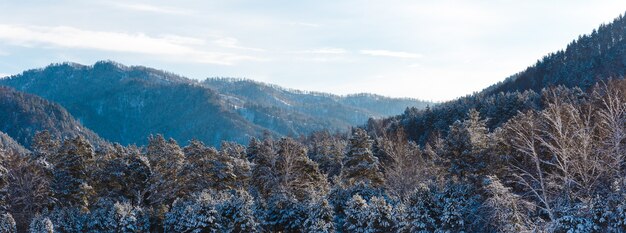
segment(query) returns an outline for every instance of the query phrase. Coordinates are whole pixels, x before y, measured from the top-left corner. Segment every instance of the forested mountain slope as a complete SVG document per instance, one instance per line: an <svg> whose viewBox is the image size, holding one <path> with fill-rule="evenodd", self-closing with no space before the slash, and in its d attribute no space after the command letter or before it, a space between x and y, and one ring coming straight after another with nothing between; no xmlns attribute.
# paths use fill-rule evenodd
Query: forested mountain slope
<svg viewBox="0 0 626 233"><path fill-rule="evenodd" d="M78 136L82 136L95 145L99 145L105 142L100 137L90 130L84 127L77 121L60 105L30 94L19 92L7 87L0 87L0 130L12 138L16 140L19 144L29 147L31 144L31 140L37 131L47 130L53 136L60 139ZM8 139L3 137L2 141L8 143L13 144Z"/></svg>
<svg viewBox="0 0 626 233"><path fill-rule="evenodd" d="M590 34L581 36L576 40L569 44L565 50L558 51L545 57L522 72L514 75L502 82L489 87L480 92L443 103L425 110L415 109L409 109L401 115L375 122L370 122L369 127L373 130L380 131L390 129L404 128L411 139L423 144L438 135L445 134L449 125L458 120L463 118L469 109L475 109L488 119L487 126L492 129L499 126L515 115L519 111L523 112L530 109L542 109L540 102L542 89L552 86L562 86L572 88L580 88L584 93L599 82L604 82L610 79L621 79L626 72L626 27L626 17L620 16L611 23L602 26Z"/></svg>
<svg viewBox="0 0 626 233"><path fill-rule="evenodd" d="M420 108L424 106L425 102L415 100L387 98L373 95L359 95L344 97L318 93L306 93L248 81L234 81L230 79L210 79L202 83L166 72L139 66L128 67L114 62L102 61L90 66L71 63L55 64L42 69L31 70L0 80L0 84L12 87L18 90L34 94L62 105L83 124L107 140L124 144L135 144L144 145L149 134L163 134L185 144L192 139L198 139L206 143L217 146L222 140L242 142L246 142L252 137L259 136L266 132L272 135L305 135L314 131L326 129L333 131L347 131L351 126L364 123L370 117L381 117L399 113L409 106Z"/></svg>

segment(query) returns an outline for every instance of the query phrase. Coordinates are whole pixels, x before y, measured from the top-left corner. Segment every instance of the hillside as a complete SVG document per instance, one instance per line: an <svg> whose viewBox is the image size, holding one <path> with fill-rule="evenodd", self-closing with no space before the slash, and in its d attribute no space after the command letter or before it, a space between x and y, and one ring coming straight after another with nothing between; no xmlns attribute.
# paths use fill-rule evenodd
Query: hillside
<svg viewBox="0 0 626 233"><path fill-rule="evenodd" d="M46 130L58 139L75 137L80 135L84 137L94 145L105 143L100 137L90 130L84 127L76 120L62 107L58 104L51 102L34 95L19 92L7 87L0 87L0 130L3 136L0 140L5 145L13 144L10 140L3 135L5 133L20 144L29 148L33 136L38 131Z"/></svg>
<svg viewBox="0 0 626 233"><path fill-rule="evenodd" d="M626 17L620 16L611 23L601 26L590 34L581 36L568 45L566 49L549 54L535 64L499 83L493 85L480 92L443 103L428 109L422 110L413 108L398 116L381 120L374 124L369 124L370 128L377 131L391 130L403 127L409 138L423 144L439 135L445 135L449 126L456 121L464 118L470 109L475 109L488 119L487 126L491 129L498 127L518 113L532 109L539 110L544 108L541 103L542 93L548 88L558 86L569 88L574 92L582 93L587 92L599 82L605 82L610 79L622 79L626 71L626 25Z"/></svg>
<svg viewBox="0 0 626 233"><path fill-rule="evenodd" d="M0 84L12 87L18 90L34 94L62 105L83 124L107 140L124 144L145 144L148 136L152 134L162 134L184 143L195 138L212 145L219 145L222 140L241 142L246 142L252 137L259 137L265 132L275 135L304 135L318 130L345 131L354 125L363 124L370 117L378 118L400 113L408 106L421 108L428 103L416 100L387 98L373 95L359 95L343 97L326 94L300 92L249 81L234 81L230 79L210 79L200 83L196 81L163 71L139 66L128 67L114 62L103 61L90 66L71 63L55 64L42 69L31 70L0 80Z"/></svg>

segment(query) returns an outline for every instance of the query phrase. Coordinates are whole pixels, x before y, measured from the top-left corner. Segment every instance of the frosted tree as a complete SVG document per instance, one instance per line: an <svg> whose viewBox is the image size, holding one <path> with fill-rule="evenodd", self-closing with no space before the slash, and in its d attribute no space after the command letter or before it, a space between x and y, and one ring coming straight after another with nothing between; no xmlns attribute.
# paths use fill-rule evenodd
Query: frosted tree
<svg viewBox="0 0 626 233"><path fill-rule="evenodd" d="M368 205L368 228L367 232L379 233L390 232L396 232L398 229L398 225L397 218L393 209L391 205L387 203L383 197L372 197Z"/></svg>
<svg viewBox="0 0 626 233"><path fill-rule="evenodd" d="M487 183L485 187L488 196L483 205L487 216L488 222L495 231L500 232L524 232L532 230L531 222L528 218L528 211L531 206L531 204L525 201L515 194L511 193L510 189L504 186L496 176L489 176L485 182Z"/></svg>
<svg viewBox="0 0 626 233"><path fill-rule="evenodd" d="M197 140L192 140L183 150L185 155L186 161L184 168L184 173L188 181L189 192L199 192L207 188L210 188L215 182L212 176L212 161L217 157L219 152L213 148L208 148L201 142Z"/></svg>
<svg viewBox="0 0 626 233"><path fill-rule="evenodd" d="M109 201L103 201L98 204L96 209L89 214L86 228L88 232L123 232L125 233L146 232L150 231L148 215L139 207L135 207L128 203L122 203L118 202L114 203Z"/></svg>
<svg viewBox="0 0 626 233"><path fill-rule="evenodd" d="M196 233L205 232L219 232L222 227L220 224L220 214L218 211L219 202L208 192L203 192L198 194L197 194L188 199L177 199L173 204L170 210L165 214L164 227L164 232L192 232Z"/></svg>
<svg viewBox="0 0 626 233"><path fill-rule="evenodd" d="M300 144L289 138L283 138L277 143L278 151L277 150L278 156L276 163L276 171L278 172L279 184L295 196L299 200L303 200L311 195L324 194L328 189L328 184L326 178L319 170L318 165L306 156L306 149Z"/></svg>
<svg viewBox="0 0 626 233"><path fill-rule="evenodd" d="M168 204L172 203L180 193L184 192L184 188L187 183L182 175L184 162L185 157L183 151L174 140L166 140L160 135L149 137L149 142L146 153L152 172L149 181L149 185L147 189L148 196L147 199L154 212L153 215L156 217L157 221L162 219Z"/></svg>
<svg viewBox="0 0 626 233"><path fill-rule="evenodd" d="M224 142L221 146L221 151L215 155L211 160L211 164L209 176L213 182L212 187L218 190L224 190L233 189L244 185L250 177L250 168L247 161L245 159L244 148L236 143L230 143Z"/></svg>
<svg viewBox="0 0 626 233"><path fill-rule="evenodd" d="M252 169L252 179L251 181L253 186L260 195L265 198L269 197L272 191L275 190L279 183L278 175L275 170L277 156L273 147L273 142L267 139L261 142L256 139L252 139L248 148L248 157L254 165Z"/></svg>
<svg viewBox="0 0 626 233"><path fill-rule="evenodd" d="M88 207L88 199L94 189L88 183L88 168L94 157L94 152L92 147L87 140L80 136L70 140L66 140L58 153L51 158L51 161L54 165L53 178L51 186L53 195L58 205L66 207L78 207L84 209Z"/></svg>
<svg viewBox="0 0 626 233"><path fill-rule="evenodd" d="M434 232L438 226L438 222L441 212L437 205L434 193L425 185L419 185L410 196L405 206L406 206L404 219L405 223L400 232L420 232L418 233Z"/></svg>
<svg viewBox="0 0 626 233"><path fill-rule="evenodd" d="M285 191L280 191L280 190L273 193L271 197L267 201L266 210L264 216L264 230L275 232L298 232L302 227L307 217L307 209L305 203L297 200L295 196Z"/></svg>
<svg viewBox="0 0 626 233"><path fill-rule="evenodd" d="M477 178L475 176L484 174L484 170L487 165L487 151L489 140L488 135L488 131L486 127L486 120L482 120L478 111L471 109L468 114L468 119L462 122L457 120L450 126L448 134L444 141L442 157L450 161L450 173L461 177Z"/></svg>
<svg viewBox="0 0 626 233"><path fill-rule="evenodd" d="M330 233L335 232L334 219L334 212L332 207L326 199L322 197L318 197L308 202L307 210L308 215L303 225L304 232L311 232Z"/></svg>
<svg viewBox="0 0 626 233"><path fill-rule="evenodd" d="M349 186L359 182L364 182L375 187L382 185L384 182L384 176L380 171L378 158L375 157L372 152L372 142L367 134L368 133L362 129L358 128L354 130L348 146L348 152L343 161L343 169L341 173L341 177Z"/></svg>
<svg viewBox="0 0 626 233"><path fill-rule="evenodd" d="M16 223L14 219L10 213L6 212L2 213L0 213L0 232L12 233L16 233L17 232Z"/></svg>
<svg viewBox="0 0 626 233"><path fill-rule="evenodd" d="M255 205L253 197L244 190L231 191L227 196L228 198L224 200L219 209L222 216L222 231L225 232L239 233L250 232L260 232L260 224L255 215Z"/></svg>
<svg viewBox="0 0 626 233"><path fill-rule="evenodd" d="M479 220L478 213L479 204L475 192L471 186L461 183L447 183L442 193L440 191L435 197L439 211L441 211L438 220L439 226L439 230L446 232L471 232L475 222Z"/></svg>
<svg viewBox="0 0 626 233"><path fill-rule="evenodd" d="M76 207L65 207L61 208L57 207L52 210L47 216L51 220L54 227L54 231L57 232L78 233L83 232L86 230L85 222L86 224L86 213L82 210Z"/></svg>
<svg viewBox="0 0 626 233"><path fill-rule="evenodd" d="M342 227L343 227L344 232L358 232L363 233L368 232L369 220L370 220L369 213L369 207L366 201L360 195L356 194L347 202L344 210L345 214L345 219Z"/></svg>
<svg viewBox="0 0 626 233"><path fill-rule="evenodd" d="M33 149L33 153L36 158L46 158L54 153L58 150L60 146L60 142L54 138L52 136L49 131L45 130L44 131L40 131L35 134L32 140L31 147Z"/></svg>
<svg viewBox="0 0 626 233"><path fill-rule="evenodd" d="M33 218L33 219L30 224L28 233L54 233L54 226L51 220L47 217L45 217L40 215Z"/></svg>

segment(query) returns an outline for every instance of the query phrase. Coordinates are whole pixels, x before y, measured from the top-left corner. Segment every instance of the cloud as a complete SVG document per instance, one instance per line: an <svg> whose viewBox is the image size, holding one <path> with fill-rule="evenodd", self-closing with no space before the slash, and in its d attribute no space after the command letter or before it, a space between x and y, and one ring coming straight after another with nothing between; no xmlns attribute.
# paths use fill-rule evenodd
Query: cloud
<svg viewBox="0 0 626 233"><path fill-rule="evenodd" d="M348 51L344 49L340 48L320 48L318 49L309 50L299 51L299 53L321 54L344 54L348 53Z"/></svg>
<svg viewBox="0 0 626 233"><path fill-rule="evenodd" d="M0 24L0 41L4 41L15 45L26 47L42 47L88 49L118 52L135 53L162 56L168 59L181 60L189 62L229 65L239 61L250 60L262 60L251 56L231 53L213 52L204 50L196 45L204 44L202 39L176 36L169 35L160 37L149 36L141 33L130 34L114 32L83 30L67 26L53 27L20 26L12 25Z"/></svg>
<svg viewBox="0 0 626 233"><path fill-rule="evenodd" d="M214 43L218 45L219 46L226 48L239 49L244 50L257 51L262 52L260 51L265 51L264 49L248 47L241 46L236 38L228 37L224 37L226 38L221 38L214 41Z"/></svg>
<svg viewBox="0 0 626 233"><path fill-rule="evenodd" d="M379 50L360 50L360 53L365 55L376 56L392 57L397 58L407 58L411 59L416 58L420 58L424 55L413 53L399 51Z"/></svg>
<svg viewBox="0 0 626 233"><path fill-rule="evenodd" d="M154 13L162 14L185 15L192 13L192 12L188 10L171 7L165 6L159 6L146 4L136 3L123 3L119 2L121 3L111 3L113 6L129 10Z"/></svg>
<svg viewBox="0 0 626 233"><path fill-rule="evenodd" d="M303 22L289 22L288 25L295 26L304 27L317 28L322 26L319 24Z"/></svg>

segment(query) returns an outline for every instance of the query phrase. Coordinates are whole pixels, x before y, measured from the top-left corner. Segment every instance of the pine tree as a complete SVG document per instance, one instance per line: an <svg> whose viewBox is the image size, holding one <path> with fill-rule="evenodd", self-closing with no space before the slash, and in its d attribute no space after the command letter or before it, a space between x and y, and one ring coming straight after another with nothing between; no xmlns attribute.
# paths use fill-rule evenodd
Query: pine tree
<svg viewBox="0 0 626 233"><path fill-rule="evenodd" d="M85 225L87 216L84 211L76 207L58 207L53 209L47 217L51 220L54 227L54 232L75 233L81 233L87 230Z"/></svg>
<svg viewBox="0 0 626 233"><path fill-rule="evenodd" d="M318 165L306 156L306 149L300 144L289 138L283 138L277 143L278 151L278 157L276 163L276 171L278 172L279 184L292 194L299 200L303 200L312 195L323 194L328 191L328 184L325 176L318 170Z"/></svg>
<svg viewBox="0 0 626 233"><path fill-rule="evenodd" d="M261 142L256 139L251 139L247 152L250 160L254 165L252 169L252 184L260 196L265 198L269 197L271 193L279 184L279 178L275 170L277 156L273 147L273 142L267 139Z"/></svg>
<svg viewBox="0 0 626 233"><path fill-rule="evenodd" d="M464 178L471 176L470 179L483 174L486 167L487 151L489 141L488 138L488 131L486 127L486 120L482 120L478 111L471 109L468 114L468 119L462 122L458 121L454 122L449 128L449 132L444 142L444 154L441 156L450 161L450 173L458 176Z"/></svg>
<svg viewBox="0 0 626 233"><path fill-rule="evenodd" d="M175 141L171 139L167 141L160 135L149 137L149 142L146 153L152 172L149 181L149 185L147 189L148 196L147 199L153 211L152 216L154 221L151 225L157 226L162 219L168 205L174 201L176 197L184 193L184 189L188 182L184 180L183 172L184 160L185 158L182 150Z"/></svg>
<svg viewBox="0 0 626 233"><path fill-rule="evenodd" d="M334 219L334 212L328 201L324 197L319 197L312 200L308 202L308 215L303 225L303 231L307 232L332 233L335 232Z"/></svg>
<svg viewBox="0 0 626 233"><path fill-rule="evenodd" d="M254 205L255 207L254 198L244 190L235 190L228 194L228 197L220 207L220 212L222 215L222 231L225 232L237 233L252 232L250 233L260 232L260 224L255 215Z"/></svg>
<svg viewBox="0 0 626 233"><path fill-rule="evenodd" d="M489 196L483 205L486 208L488 221L497 232L522 232L531 230L530 223L526 209L530 204L525 202L518 196L510 192L509 188L504 186L497 177L489 176L487 180L485 188Z"/></svg>
<svg viewBox="0 0 626 233"><path fill-rule="evenodd" d="M224 227L220 225L220 215L218 211L219 202L215 199L211 193L207 192L203 192L195 195L188 199L178 199L172 204L172 208L165 214L164 227L164 232L194 232L198 233L203 232L218 232Z"/></svg>
<svg viewBox="0 0 626 233"><path fill-rule="evenodd" d="M380 197L372 197L368 205L368 228L367 232L377 233L394 232L398 231L398 225L397 218L395 214L391 205L386 202L384 198Z"/></svg>
<svg viewBox="0 0 626 233"><path fill-rule="evenodd" d="M12 233L16 233L17 232L16 223L14 219L10 213L6 212L2 213L0 213L0 232Z"/></svg>
<svg viewBox="0 0 626 233"><path fill-rule="evenodd" d="M58 150L60 146L60 142L54 138L52 136L49 131L45 130L44 131L40 131L35 134L32 140L31 147L33 149L33 153L36 158L44 158L48 157L53 154Z"/></svg>
<svg viewBox="0 0 626 233"><path fill-rule="evenodd" d="M93 162L94 154L92 146L84 138L79 136L71 140L65 141L61 149L51 160L54 165L53 178L51 186L53 195L56 200L57 205L65 207L78 207L84 209L88 207L88 199L93 191L92 187L87 183L89 178L88 171L89 163Z"/></svg>
<svg viewBox="0 0 626 233"><path fill-rule="evenodd" d="M350 138L349 149L347 154L343 161L343 169L341 175L343 179L349 186L359 182L364 182L375 187L382 185L384 181L383 175L380 171L378 158L375 157L372 152L372 142L364 129L357 128L353 133L352 138Z"/></svg>
<svg viewBox="0 0 626 233"><path fill-rule="evenodd" d="M128 203L122 203L118 202L114 203L110 201L101 201L93 211L89 214L86 229L89 232L118 232L131 233L148 232L150 228L149 225L149 219L146 212L145 212L139 207L135 207Z"/></svg>
<svg viewBox="0 0 626 233"><path fill-rule="evenodd" d="M414 232L419 233L434 232L438 226L438 220L440 216L440 210L439 210L436 202L434 193L425 185L420 185L411 195L407 202L404 220L406 223L401 232Z"/></svg>
<svg viewBox="0 0 626 233"><path fill-rule="evenodd" d="M344 211L346 216L343 224L343 228L344 232L354 232L363 233L368 232L369 221L370 219L369 214L369 207L366 201L360 195L356 194L346 203Z"/></svg>
<svg viewBox="0 0 626 233"><path fill-rule="evenodd" d="M33 218L33 219L30 224L29 231L29 233L54 233L54 227L52 222L48 217L44 217L40 215Z"/></svg>
<svg viewBox="0 0 626 233"><path fill-rule="evenodd" d="M274 192L269 198L264 216L264 230L274 232L299 232L303 225L307 217L307 209L303 202L298 201L295 196L285 191L279 191Z"/></svg>

